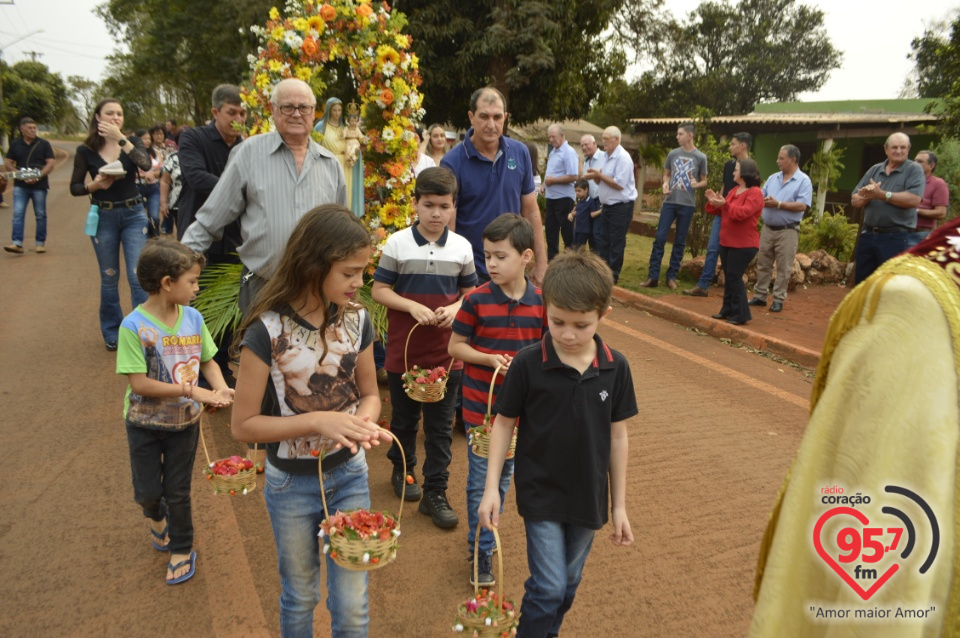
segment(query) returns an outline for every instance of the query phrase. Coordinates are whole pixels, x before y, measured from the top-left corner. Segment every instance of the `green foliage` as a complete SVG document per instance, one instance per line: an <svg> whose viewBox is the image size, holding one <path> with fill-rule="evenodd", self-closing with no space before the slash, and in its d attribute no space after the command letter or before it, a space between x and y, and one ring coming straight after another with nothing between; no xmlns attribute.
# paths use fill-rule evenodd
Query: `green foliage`
<svg viewBox="0 0 960 638"><path fill-rule="evenodd" d="M358 298L367 310L370 316L373 327L376 334L382 342L385 342L388 326L387 311L386 307L373 300L371 293L373 280L369 279L358 291Z"/></svg>
<svg viewBox="0 0 960 638"><path fill-rule="evenodd" d="M232 331L239 327L242 317L238 304L238 299L241 280L242 264L223 263L207 266L202 272L198 282L202 290L192 305L202 314L207 327L215 341L219 341L228 331Z"/></svg>
<svg viewBox="0 0 960 638"><path fill-rule="evenodd" d="M109 75L104 84L106 93L120 99L124 106L127 126L137 127L172 118L182 122L190 119L199 124L210 117L210 97L214 86L224 82L238 84L247 79L248 66L247 55L256 53L256 40L249 31L250 25L262 23L274 0L231 0L227 2L196 2L192 0L108 0L96 10L114 36L126 45L128 52L112 54Z"/></svg>
<svg viewBox="0 0 960 638"><path fill-rule="evenodd" d="M798 248L799 252L806 253L819 249L823 249L841 261L849 261L856 243L858 228L858 224L850 223L844 212L843 207L839 207L838 213L832 214L826 210L818 222L813 216L809 216L801 221Z"/></svg>
<svg viewBox="0 0 960 638"><path fill-rule="evenodd" d="M941 98L927 107L927 111L936 114L941 118L938 128L942 136L955 138L960 136L960 14L949 24L949 35L945 23L937 23L925 30L922 36L911 41L912 52L909 57L915 62L916 92L921 98Z"/></svg>
<svg viewBox="0 0 960 638"><path fill-rule="evenodd" d="M810 178L813 184L818 188L821 178L826 178L826 191L832 191L836 189L836 180L840 177L845 166L841 161L846 149L835 144L830 150L825 152L822 144L818 151L811 156L803 166L803 170Z"/></svg>
<svg viewBox="0 0 960 638"><path fill-rule="evenodd" d="M730 158L728 146L719 142L709 130L710 112L699 108L691 119L697 124L697 136L696 147L707 157L708 177L708 183L706 188L697 190L696 201L697 205L687 238L686 246L692 257L696 257L706 249L712 227L714 216L703 211L706 203L705 190L711 189L718 193L722 193L723 185L723 167Z"/></svg>
<svg viewBox="0 0 960 638"><path fill-rule="evenodd" d="M34 119L38 124L56 126L71 114L70 104L66 97L66 90L63 80L59 74L50 72L47 66L39 62L31 61L22 61L10 66L0 64L3 86L3 108L0 114L0 126L8 134L12 134L18 130L17 123L21 117L28 116Z"/></svg>
<svg viewBox="0 0 960 638"><path fill-rule="evenodd" d="M642 19L636 28L627 21L624 26L639 58L652 63L654 68L633 83L641 99L633 104L633 117L674 116L689 111L691 105L705 106L718 115L749 113L760 102L795 100L800 93L821 88L832 70L840 66L841 54L831 43L824 25L824 13L794 0L742 0L737 4L708 1L699 5L684 25L666 17ZM647 7L647 0L638 0L640 6Z"/></svg>
<svg viewBox="0 0 960 638"><path fill-rule="evenodd" d="M936 153L938 160L934 174L946 181L950 192L950 204L947 211L946 220L955 219L960 213L960 141L955 138L946 138L931 148Z"/></svg>
<svg viewBox="0 0 960 638"><path fill-rule="evenodd" d="M602 91L611 78L622 76L625 71L625 58L621 50L605 46L602 37L613 15L623 4L624 0L477 0L471 2L453 0L398 0L393 7L409 16L409 26L423 79L424 108L429 121L449 122L467 128L468 99L473 91L488 83L497 87L507 97L511 123L524 124L541 118L560 119L578 119L586 115L591 103Z"/></svg>

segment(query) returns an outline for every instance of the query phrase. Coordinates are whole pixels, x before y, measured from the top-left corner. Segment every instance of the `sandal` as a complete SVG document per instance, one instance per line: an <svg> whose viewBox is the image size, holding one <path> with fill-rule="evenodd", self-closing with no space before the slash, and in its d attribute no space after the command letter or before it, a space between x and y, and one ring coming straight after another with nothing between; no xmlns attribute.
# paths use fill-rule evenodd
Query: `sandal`
<svg viewBox="0 0 960 638"><path fill-rule="evenodd" d="M181 576L170 580L165 580L166 584L171 585L178 584L186 581L193 577L195 573L197 555L195 551L191 551L189 558L176 564L168 563L168 568L171 573L176 572L176 570L185 565L190 564L190 570Z"/></svg>
<svg viewBox="0 0 960 638"><path fill-rule="evenodd" d="M159 533L154 530L152 526L148 528L156 540L150 542L157 551L166 552L170 550L168 545L162 545L157 541L163 541L166 537L169 544L169 539L167 538L168 526L166 523L164 529Z"/></svg>

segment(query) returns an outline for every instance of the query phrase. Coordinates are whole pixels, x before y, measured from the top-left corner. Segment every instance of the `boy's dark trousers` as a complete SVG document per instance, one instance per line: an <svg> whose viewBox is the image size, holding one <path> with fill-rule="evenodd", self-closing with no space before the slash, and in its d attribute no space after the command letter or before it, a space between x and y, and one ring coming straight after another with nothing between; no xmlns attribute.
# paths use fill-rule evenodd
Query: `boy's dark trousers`
<svg viewBox="0 0 960 638"><path fill-rule="evenodd" d="M177 431L155 430L138 427L127 422L126 426L129 448L135 499L142 507L145 516L159 522L166 516L169 528L169 546L171 553L188 554L192 548L194 534L190 496L191 484L199 430L198 423Z"/></svg>
<svg viewBox="0 0 960 638"><path fill-rule="evenodd" d="M462 376L462 370L450 371L444 397L441 401L433 403L422 403L410 398L403 389L403 374L388 372L389 385L392 414L390 429L400 442L406 455L407 471L411 471L418 464L416 442L419 419L423 416L425 458L422 469L424 491L437 490L446 490L449 476L448 468L451 461L452 424L455 408L455 403ZM395 441L386 455L397 468L402 468L402 458Z"/></svg>

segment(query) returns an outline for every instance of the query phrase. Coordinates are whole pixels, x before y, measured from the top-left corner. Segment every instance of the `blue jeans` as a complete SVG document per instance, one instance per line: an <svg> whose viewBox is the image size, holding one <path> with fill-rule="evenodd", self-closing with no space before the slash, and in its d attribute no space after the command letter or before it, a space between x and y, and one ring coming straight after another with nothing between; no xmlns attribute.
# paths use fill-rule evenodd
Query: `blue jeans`
<svg viewBox="0 0 960 638"><path fill-rule="evenodd" d="M178 431L167 431L146 429L127 423L126 427L129 449L135 501L141 506L145 516L157 522L167 518L169 529L169 549L176 554L189 554L192 548L194 535L190 494L193 469L197 446L199 426L193 425Z"/></svg>
<svg viewBox="0 0 960 638"><path fill-rule="evenodd" d="M860 235L855 257L855 283L858 284L870 276L881 264L911 247L912 233L893 233L883 234L864 232Z"/></svg>
<svg viewBox="0 0 960 638"><path fill-rule="evenodd" d="M594 538L595 530L556 522L525 520L528 567L531 575L525 583L525 592L522 600L520 621L517 634L517 638L546 638L559 635L564 615L571 607L582 576L583 568Z"/></svg>
<svg viewBox="0 0 960 638"><path fill-rule="evenodd" d="M596 246L598 254L608 264L613 274L615 284L618 280L623 263L626 245L626 239L633 216L634 201L622 203L603 205L601 215L595 219L595 226L598 221L601 228L600 236Z"/></svg>
<svg viewBox="0 0 960 638"><path fill-rule="evenodd" d="M468 473L466 485L466 494L468 518L468 553L472 558L479 522L478 510L484 492L488 463L487 459L474 454L469 443L467 447L468 465ZM504 501L514 469L514 459L506 459L501 473L500 484L501 514ZM494 539L492 531L480 528L479 550L489 556L494 546Z"/></svg>
<svg viewBox="0 0 960 638"><path fill-rule="evenodd" d="M280 612L280 628L282 638L313 637L314 609L320 601L320 544L317 537L320 523L325 519L317 474L296 475L281 471L268 462L266 466L264 494L277 548L281 581ZM333 638L367 638L369 619L366 572L339 568L327 554L325 558L328 592L327 607L331 614ZM369 508L368 468L362 448L353 458L324 474L324 487L330 512Z"/></svg>
<svg viewBox="0 0 960 638"><path fill-rule="evenodd" d="M720 232L721 218L717 214L712 222L711 231L707 246L704 266L701 277L696 285L703 290L708 289L716 275L716 268L720 251L720 240L719 236Z"/></svg>
<svg viewBox="0 0 960 638"><path fill-rule="evenodd" d="M47 219L46 202L48 190L44 189L29 189L15 185L13 193L14 204L13 219L12 243L22 247L24 239L24 226L26 210L28 202L32 201L36 220L36 229L35 242L36 246L44 246L47 232Z"/></svg>
<svg viewBox="0 0 960 638"><path fill-rule="evenodd" d="M686 206L670 203L664 203L661 209L656 235L651 253L648 274L648 278L658 280L670 228L676 221L675 236L666 278L668 280L676 279L682 260L685 249L686 238L695 210L694 206Z"/></svg>
<svg viewBox="0 0 960 638"><path fill-rule="evenodd" d="M142 184L137 187L144 200L146 209L150 222L151 235L159 234L160 226L159 216L160 200L160 191L158 182L153 184Z"/></svg>
<svg viewBox="0 0 960 638"><path fill-rule="evenodd" d="M100 210L97 234L91 238L101 276L100 327L105 343L117 343L119 328L124 316L120 303L119 284L120 250L122 245L126 274L131 292L132 303L134 307L146 301L147 295L140 286L136 276L136 266L148 235L147 216L142 205L138 204L132 208L116 207L110 210Z"/></svg>
<svg viewBox="0 0 960 638"><path fill-rule="evenodd" d="M925 229L909 234L909 249L915 246L927 238L931 233L934 229Z"/></svg>

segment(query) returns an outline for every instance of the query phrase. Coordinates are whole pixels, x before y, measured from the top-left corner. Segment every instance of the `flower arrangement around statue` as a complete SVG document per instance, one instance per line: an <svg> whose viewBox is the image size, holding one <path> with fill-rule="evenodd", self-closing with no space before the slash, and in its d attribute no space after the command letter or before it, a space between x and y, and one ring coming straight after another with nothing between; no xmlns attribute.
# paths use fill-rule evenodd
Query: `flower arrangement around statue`
<svg viewBox="0 0 960 638"><path fill-rule="evenodd" d="M320 525L319 536L323 545L323 549L337 565L352 571L364 571L375 570L388 564L396 558L404 498L401 497L397 516L387 512L372 511L361 509L344 512L337 511L331 516L328 509L325 494L321 455L318 464L321 498L324 511L324 520ZM403 449L398 439L390 433L401 453L403 469L406 475L406 461Z"/></svg>
<svg viewBox="0 0 960 638"><path fill-rule="evenodd" d="M252 81L241 93L251 117L250 135L272 130L269 98L274 86L284 78L299 78L311 86L315 95L322 95L327 88L323 78L324 67L328 62L347 59L357 90L359 109L368 140L363 149L364 219L378 243L369 271L372 275L388 233L408 227L412 220L413 183L417 152L413 123L423 118L418 59L411 49L410 37L401 33L407 22L405 15L393 9L385 2L375 4L370 0L329 0L323 4L307 0L287 0L282 13L274 6L264 26L255 25L249 29L259 40L258 55L250 57Z"/></svg>
<svg viewBox="0 0 960 638"><path fill-rule="evenodd" d="M474 454L483 458L488 458L489 452L489 442L493 419L492 412L493 398L497 377L504 364L500 364L494 370L489 389L488 396L487 409L483 424L469 428L467 432L468 442ZM511 459L515 455L517 439L517 427L514 428L506 458Z"/></svg>
<svg viewBox="0 0 960 638"><path fill-rule="evenodd" d="M450 369L455 361L452 357L449 369L441 366L430 369L426 369L416 365L410 367L407 356L407 352L412 335L419 324L414 324L409 333L404 348L404 368L407 372L402 377L404 390L409 397L419 402L428 403L438 402L444 398Z"/></svg>
<svg viewBox="0 0 960 638"><path fill-rule="evenodd" d="M502 545L497 531L494 527L495 546L502 549L497 552L498 572L496 579L497 592L474 585L474 595L458 606L453 628L454 632L466 632L474 638L509 638L515 635L520 616L513 601L503 596L503 568ZM479 533L476 533L474 556L479 555ZM478 583L478 562L474 559L474 582Z"/></svg>

